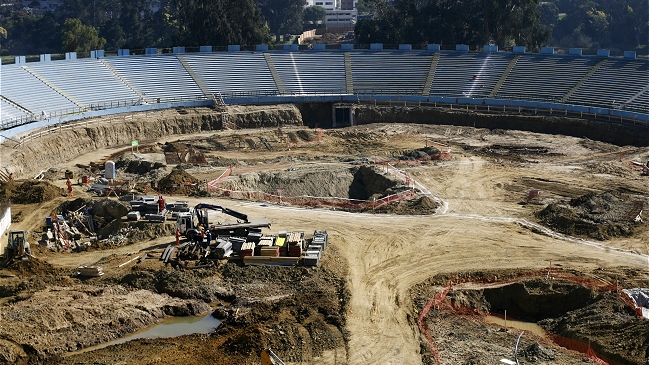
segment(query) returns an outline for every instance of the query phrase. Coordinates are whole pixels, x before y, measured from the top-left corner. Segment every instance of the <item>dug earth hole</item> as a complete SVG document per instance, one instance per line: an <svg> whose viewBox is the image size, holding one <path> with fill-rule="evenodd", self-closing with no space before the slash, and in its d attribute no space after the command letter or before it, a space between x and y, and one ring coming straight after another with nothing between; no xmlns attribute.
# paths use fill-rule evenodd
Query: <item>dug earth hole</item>
<svg viewBox="0 0 649 365"><path fill-rule="evenodd" d="M617 364L646 365L649 352L649 321L636 315L635 311L614 292L604 291L574 282L550 277L544 278L524 278L531 273L516 273L514 279L510 272L482 272L462 275L472 276L478 281L455 285L440 306L430 311L425 318L428 328L444 362L458 364L487 364L496 363L503 357L513 359L513 349L520 331L525 332L519 347L519 359L521 363L552 364L580 364L587 355L582 351L589 347L604 361ZM441 291L443 287L430 287L431 282L441 282L438 277L413 288L414 302L420 309L430 300L425 296ZM426 341L422 341L422 361L426 364L436 364ZM488 315L508 319L510 324L505 328L501 319L496 326L484 322ZM540 335L532 328L526 328L525 323L537 324L546 332Z"/></svg>

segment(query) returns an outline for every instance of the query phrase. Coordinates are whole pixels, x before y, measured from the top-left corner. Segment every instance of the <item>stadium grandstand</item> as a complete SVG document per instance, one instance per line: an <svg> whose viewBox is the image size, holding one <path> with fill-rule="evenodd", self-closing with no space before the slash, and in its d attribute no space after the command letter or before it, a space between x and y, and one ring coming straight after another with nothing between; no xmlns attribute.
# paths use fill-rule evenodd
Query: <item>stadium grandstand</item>
<svg viewBox="0 0 649 365"><path fill-rule="evenodd" d="M128 50L120 50L118 57L103 57L104 51L93 51L91 58L78 59L74 53L66 53L66 60L50 61L50 55L41 55L41 62L25 62L25 57L16 57L16 63L2 65L0 72L0 128L7 137L42 126L95 116L186 106L212 105L215 101L236 104L302 102L356 102L369 100L431 103L461 107L475 105L497 108L509 107L549 111L567 115L606 117L610 120L645 124L649 123L649 60L636 59L635 52L625 52L623 58L610 57L609 52L602 49L596 56L583 56L580 49L571 49L569 54L555 54L553 48L544 48L540 54L526 52L524 47L514 47L514 52L499 52L496 46L485 46L482 52L468 52L468 47L459 44L454 51L440 50L439 45L429 45L428 50L414 50L403 44L397 50L384 50L381 45L375 45L369 50L355 50L345 46L341 50L320 49L304 51L269 51L263 44L254 51L239 51L240 47L230 46L231 52L185 52L183 47L174 47L174 53L159 54L158 50L149 48L145 55L129 55Z"/></svg>

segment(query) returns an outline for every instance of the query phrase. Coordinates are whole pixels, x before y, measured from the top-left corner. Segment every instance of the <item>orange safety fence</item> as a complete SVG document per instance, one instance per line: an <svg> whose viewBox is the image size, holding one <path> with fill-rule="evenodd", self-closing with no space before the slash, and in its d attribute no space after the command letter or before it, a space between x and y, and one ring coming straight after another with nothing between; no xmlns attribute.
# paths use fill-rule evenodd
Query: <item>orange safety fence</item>
<svg viewBox="0 0 649 365"><path fill-rule="evenodd" d="M496 282L514 282L526 280L551 277L555 280L563 280L582 285L601 291L613 293L617 293L623 301L637 313L638 317L642 317L642 309L638 311L633 300L627 295L615 284L596 278L576 275L567 271L556 269L539 270L511 275L507 277L500 277L498 281L487 278L456 278L455 285L466 282L490 284ZM418 326L425 338L437 364L441 364L440 356L425 319L426 314L433 308L439 309L444 299L452 287L450 280L444 290L435 294L421 311L418 318ZM592 362L603 365L624 365L620 362L609 359L597 353L586 343L554 334L548 333L548 337L556 344L567 349L582 353ZM443 307L458 315L478 315L478 310L465 308L461 306L454 305Z"/></svg>
<svg viewBox="0 0 649 365"><path fill-rule="evenodd" d="M435 360L436 364L441 365L441 357L425 320L425 317L429 311L433 308L438 308L450 290L451 288L451 283L449 280L447 284L443 291L437 293L431 298L427 304L422 310L419 315L418 320L418 326L421 333L423 333L426 338L428 345L429 349Z"/></svg>
<svg viewBox="0 0 649 365"><path fill-rule="evenodd" d="M286 196L267 193L259 191L240 191L227 189L212 185L209 190L231 198L258 201L263 201L272 203L311 207L324 207L342 209L354 211L362 210L377 209L394 202L405 201L413 198L416 195L413 189L408 190L387 196L377 200L362 200L333 197L295 196Z"/></svg>
<svg viewBox="0 0 649 365"><path fill-rule="evenodd" d="M207 191L212 190L222 183L226 179L231 175L232 171L232 166L229 166L219 177L215 179L208 182L207 185Z"/></svg>

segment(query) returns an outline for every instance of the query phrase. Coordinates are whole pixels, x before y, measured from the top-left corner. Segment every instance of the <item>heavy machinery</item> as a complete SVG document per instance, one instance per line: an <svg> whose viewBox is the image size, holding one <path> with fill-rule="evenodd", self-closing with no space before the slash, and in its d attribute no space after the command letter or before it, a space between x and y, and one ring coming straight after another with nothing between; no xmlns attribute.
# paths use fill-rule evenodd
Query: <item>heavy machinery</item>
<svg viewBox="0 0 649 365"><path fill-rule="evenodd" d="M15 261L22 260L27 261L31 256L31 252L29 243L27 241L27 232L20 230L10 231L8 235L8 243L6 247L5 260L2 266L7 266Z"/></svg>
<svg viewBox="0 0 649 365"><path fill-rule="evenodd" d="M285 363L280 359L278 355L273 352L270 348L267 348L262 350L261 355L261 365L285 365Z"/></svg>
<svg viewBox="0 0 649 365"><path fill-rule="evenodd" d="M249 221L247 215L221 206L205 203L200 203L188 212L179 212L177 219L177 228L182 235L192 240L199 232L198 227L201 226L211 231L213 236L222 235L230 235L247 236L248 231L252 229L265 227L270 229L270 222L267 218L255 219ZM213 210L221 212L237 219L236 223L214 224L210 225L208 217L208 210Z"/></svg>

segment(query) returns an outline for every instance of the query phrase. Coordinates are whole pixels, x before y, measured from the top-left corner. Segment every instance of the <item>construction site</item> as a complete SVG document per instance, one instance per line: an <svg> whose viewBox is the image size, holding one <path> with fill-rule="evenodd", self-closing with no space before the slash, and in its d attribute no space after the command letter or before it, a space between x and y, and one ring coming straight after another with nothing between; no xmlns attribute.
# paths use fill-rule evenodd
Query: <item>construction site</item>
<svg viewBox="0 0 649 365"><path fill-rule="evenodd" d="M626 145L629 135L607 135L607 141L550 133L557 118L529 117L548 133L511 129L506 117L486 116L491 126L458 125L460 112L427 107L356 106L357 125L334 128L317 128L306 107L286 104L273 106L229 106L222 108L178 108L85 119L14 136L1 144L0 198L6 230L1 242L0 297L0 362L11 364L260 364L271 354L282 364L579 364L583 363L649 365L649 229L644 208L649 205L648 146ZM400 123L386 120L428 112L437 117Z"/></svg>

